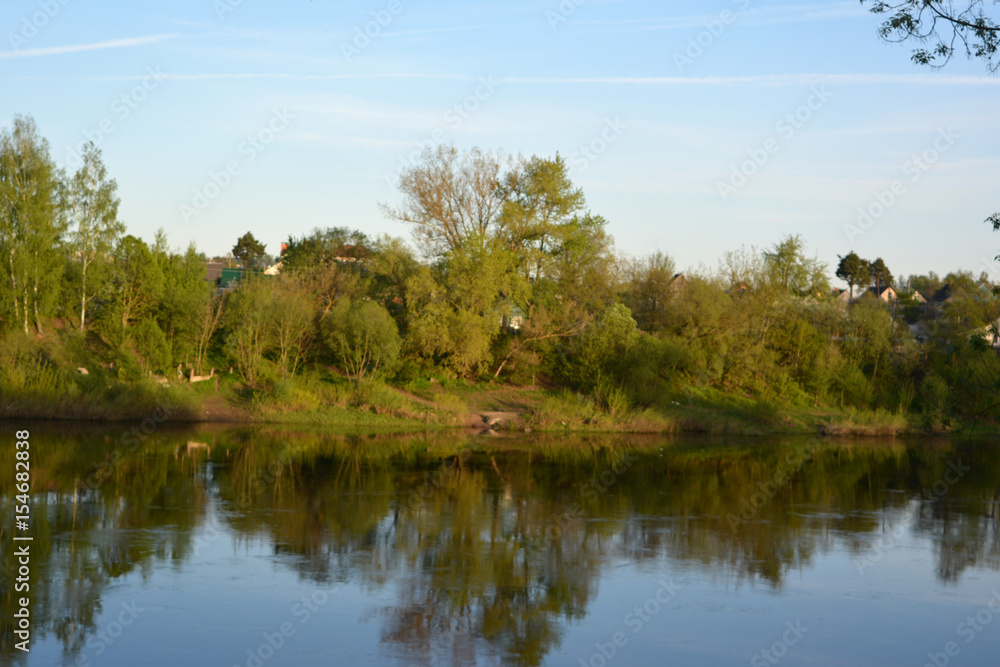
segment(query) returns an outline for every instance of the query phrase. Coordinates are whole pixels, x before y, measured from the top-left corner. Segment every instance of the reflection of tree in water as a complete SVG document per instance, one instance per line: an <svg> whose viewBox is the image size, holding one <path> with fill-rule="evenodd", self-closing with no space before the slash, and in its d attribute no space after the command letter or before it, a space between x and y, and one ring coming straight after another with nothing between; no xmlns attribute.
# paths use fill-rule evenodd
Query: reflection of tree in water
<svg viewBox="0 0 1000 667"><path fill-rule="evenodd" d="M377 612L386 650L403 660L470 665L486 656L515 664L538 664L559 642L565 620L582 617L596 591L600 570L612 562L676 561L681 564L697 563L711 575L780 587L788 571L808 567L816 554L844 546L861 555L889 516L907 512L916 489L942 472L938 451L899 444L868 446L796 441L765 445L670 447L641 455L640 462L598 493L584 491L617 463L623 449L587 444L536 448L532 453L504 447L468 458L456 455L460 446L384 446L371 441L314 443L290 458L296 468L295 492L283 501L273 492L262 495L252 531L266 530L282 553L300 555L295 567L303 572L393 587L397 602ZM1000 553L994 533L972 532L967 541L979 551L974 563L990 565ZM979 479L965 478L953 491L966 499L1000 478L1000 470L988 470ZM730 523L762 487L774 489L744 522ZM768 487L791 453L801 453L802 463L787 470L787 481ZM962 551L946 545L940 563ZM964 523L975 519L963 509L956 511ZM271 513L276 508L288 510L278 522ZM628 450L630 442L605 442Z"/></svg>
<svg viewBox="0 0 1000 667"><path fill-rule="evenodd" d="M978 567L1000 572L1000 463L997 456L984 449L951 452L931 459L921 469L917 486L921 491L914 522L916 533L926 535L933 541L937 555L937 575L941 581L957 583L966 569ZM962 471L961 477L954 484L947 483L956 478L956 471Z"/></svg>
<svg viewBox="0 0 1000 667"><path fill-rule="evenodd" d="M520 490L497 482L493 472L452 453L436 455L425 446L373 448L369 442L352 439L298 440L295 453L280 452L261 442L241 446L258 448L257 453L234 452L232 471L218 473L225 504L238 502L239 493L257 486L249 505L232 527L250 536L266 532L279 554L295 556L294 567L305 577L317 581L353 579L377 587L390 584L398 588L399 602L383 612L383 638L411 657L444 659L448 654L459 665L474 659L478 651L511 656L520 664L538 664L561 634L559 620L583 616L599 564L583 534L570 527L545 549L524 549L530 537L546 531L558 506L547 500L537 500L524 490L536 482L528 475L518 482ZM294 493L278 493L279 480L288 477L295 479ZM262 452L271 452L251 465L245 463Z"/></svg>
<svg viewBox="0 0 1000 667"><path fill-rule="evenodd" d="M92 428L87 435L32 429L32 448L31 563L30 585L33 642L53 633L63 645L65 661L72 661L83 652L97 631L97 620L102 612L102 595L111 583L136 571L147 572L154 562L182 562L190 553L190 533L203 514L206 497L204 482L194 471L204 469L189 458L174 459L172 442L167 438L151 438L141 450L124 452L116 440L119 430L107 438ZM14 649L9 620L21 595L5 582L0 588L0 612L4 619L1 654L7 658L24 655ZM13 488L4 480L0 485L6 506L12 501ZM7 568L13 564L9 558L13 550L3 548ZM110 473L99 478L90 475L102 467ZM121 458L111 458L116 451L123 452Z"/></svg>
<svg viewBox="0 0 1000 667"><path fill-rule="evenodd" d="M582 617L595 588L600 565L599 550L578 524L566 523L566 529L552 530L553 504L522 493L529 479L496 480L492 470L471 468L436 477L437 482L416 487L429 490L417 496L400 496L406 503L392 529L392 538L383 543L389 558L398 559L402 580L397 584L398 602L384 611L383 639L406 657L441 664L475 664L477 652L509 664L537 665L562 638L561 621ZM531 548L530 535L548 535L544 548Z"/></svg>

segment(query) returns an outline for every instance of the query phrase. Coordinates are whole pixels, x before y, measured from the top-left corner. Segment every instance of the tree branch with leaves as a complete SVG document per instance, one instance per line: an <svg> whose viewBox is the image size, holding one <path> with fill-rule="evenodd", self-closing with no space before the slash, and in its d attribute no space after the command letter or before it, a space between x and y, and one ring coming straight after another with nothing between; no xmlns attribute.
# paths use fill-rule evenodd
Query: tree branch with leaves
<svg viewBox="0 0 1000 667"><path fill-rule="evenodd" d="M964 51L968 57L984 61L989 72L996 72L1000 65L998 54L1000 47L1000 22L994 10L992 16L987 9L1000 3L996 0L967 0L957 3L947 0L906 0L902 2L886 2L879 0L861 0L862 4L869 3L871 12L884 17L878 34L884 41L896 43L912 42L922 45L914 49L911 58L914 63L937 68L944 67L957 51Z"/></svg>

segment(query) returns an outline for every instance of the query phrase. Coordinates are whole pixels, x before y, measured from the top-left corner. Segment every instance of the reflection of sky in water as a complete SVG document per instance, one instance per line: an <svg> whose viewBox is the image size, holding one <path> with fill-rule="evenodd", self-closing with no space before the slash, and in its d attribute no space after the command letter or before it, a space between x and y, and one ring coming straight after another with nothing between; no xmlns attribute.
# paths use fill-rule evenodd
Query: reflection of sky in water
<svg viewBox="0 0 1000 667"><path fill-rule="evenodd" d="M628 501L632 478L625 474L598 516L587 516L555 545L573 569L569 582L552 582L551 551L538 554L530 566L537 595L556 595L545 586L580 586L583 611L574 619L549 611L555 634L539 654L543 665L601 665L613 650L609 665L714 665L769 664L759 652L780 644L794 626L805 630L780 662L791 665L922 665L953 640L961 651L953 664L990 665L1000 653L1000 617L973 638L957 633L960 622L984 609L1000 585L996 518L980 514L992 504L957 497L946 505L897 490L873 490L874 502L860 508L834 497L821 504L783 500L781 516L761 512L745 530L767 529L761 551L734 554L735 533L718 527L720 515L690 509L671 517L681 494L697 498L678 480ZM510 543L523 514L537 505L540 529L574 497L570 491L592 473L573 476L573 465L561 464L567 471L527 488L488 479L474 487L473 500L460 496L421 506L419 516L395 516L392 509L408 489L367 488L364 475L352 491L330 487L326 469L298 482L304 505L255 506L252 522L233 509L225 472L217 478L189 530L190 548L178 559L167 550L124 575L111 578L101 592L95 627L79 657L63 664L63 645L53 633L33 644L26 665L215 665L224 666L415 664L450 664L457 655L491 666L501 649L454 618L455 633L437 634L416 656L405 642L406 619L426 611L429 599L461 596L439 582L482 584L483 598L489 598L498 569L521 566L520 555L508 561L492 555ZM304 551L294 544L303 506L321 516L348 502L354 513L373 506L379 513L344 545L322 521ZM180 528L166 520L161 525L123 530L105 524L76 534L75 549L85 549L113 542L155 546ZM942 541L955 547L955 526L988 525L978 561L967 563L953 575L942 577ZM449 576L446 558L487 558L470 580ZM779 580L754 575L753 552L781 556ZM117 637L117 621L132 604L143 612ZM414 531L432 538L413 556ZM572 542L586 535L586 547L573 552ZM68 549L69 533L62 533L56 543ZM484 602L467 601L474 617ZM166 503L156 511L189 511ZM878 528L852 531L853 521ZM538 621L522 610L526 628ZM657 600L668 584L677 588ZM779 519L796 527L769 525ZM461 539L475 542L463 552ZM662 503L663 515L650 510Z"/></svg>

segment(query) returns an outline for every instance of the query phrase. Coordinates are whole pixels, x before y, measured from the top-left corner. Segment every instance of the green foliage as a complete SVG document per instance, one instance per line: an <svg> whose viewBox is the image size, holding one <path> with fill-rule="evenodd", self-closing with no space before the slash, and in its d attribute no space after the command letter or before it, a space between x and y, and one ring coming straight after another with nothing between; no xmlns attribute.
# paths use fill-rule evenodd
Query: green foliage
<svg viewBox="0 0 1000 667"><path fill-rule="evenodd" d="M853 251L845 256L838 256L840 260L836 272L836 276L847 282L851 291L851 297L854 298L853 290L855 286L866 287L871 279L871 265L868 261L861 258Z"/></svg>
<svg viewBox="0 0 1000 667"><path fill-rule="evenodd" d="M874 286L877 294L880 294L885 289L892 286L893 281L891 272L885 264L883 259L880 257L870 264L870 281Z"/></svg>
<svg viewBox="0 0 1000 667"><path fill-rule="evenodd" d="M164 289L155 310L157 321L171 346L173 363L188 362L197 357L198 340L206 309L211 299L211 286L205 279L205 262L192 243L183 255L159 251L154 256L162 274Z"/></svg>
<svg viewBox="0 0 1000 667"><path fill-rule="evenodd" d="M165 334L153 319L144 319L129 330L129 341L134 348L138 357L139 363L143 371L167 375L171 366L172 359L170 345Z"/></svg>
<svg viewBox="0 0 1000 667"><path fill-rule="evenodd" d="M604 381L620 376L623 361L627 358L631 347L638 337L638 332L636 323L627 307L622 304L615 304L610 306L577 338L570 342L559 371L562 376L570 385L586 391L591 391Z"/></svg>
<svg viewBox="0 0 1000 667"><path fill-rule="evenodd" d="M663 328L660 333L674 341L684 353L677 368L698 382L716 381L722 376L727 354L733 344L733 319L737 313L731 296L723 291L718 284L700 277L689 277L671 301L663 319Z"/></svg>
<svg viewBox="0 0 1000 667"><path fill-rule="evenodd" d="M734 399L733 418L773 426L784 408L841 405L862 410L920 411L933 426L999 418L1000 361L986 336L995 336L1000 307L996 284L967 272L900 278L901 287L943 297L930 305L910 299L892 307L866 296L850 305L827 297L826 266L806 254L803 238L788 235L764 252L746 248L726 254L718 270L681 273L662 251L628 262L616 256L606 219L589 211L562 158L510 158L498 152L437 147L401 175L402 207L385 212L412 227L423 262L399 238L370 239L360 231L337 227L289 238L281 276L252 275L235 290L215 295L205 278L205 258L192 246L182 253L171 251L162 230L151 247L135 236L122 236L116 187L94 146L86 147L82 168L63 179L31 120L19 117L0 136L0 228L0 322L23 341L33 324L43 344L33 348L5 338L0 381L4 390L59 405L59 392L81 401L126 399L102 394L121 380L143 386L151 372L174 377L173 367L181 361L204 373L206 360L232 362L245 384L231 393L285 410L367 406L380 414L402 414L412 408L393 391L369 403L362 393L383 391L361 383L376 375L404 383L431 376L461 392L472 378L571 387L572 423L657 424L648 410L676 409L673 398L707 391ZM852 252L840 259L836 274L853 287L892 285L892 275L880 257L871 263ZM251 268L264 258L264 246L249 233L238 240L233 252ZM332 356L354 380L309 384ZM60 326L43 332L45 319L58 312L79 323L75 334ZM917 344L903 324L918 324L930 340ZM92 375L77 377L75 367L88 366ZM307 361L317 370L301 378Z"/></svg>
<svg viewBox="0 0 1000 667"><path fill-rule="evenodd" d="M884 370L892 349L893 323L887 307L882 301L869 297L860 300L851 307L847 318L844 333L843 347L845 355L853 364L866 371L874 378L878 374L880 363Z"/></svg>
<svg viewBox="0 0 1000 667"><path fill-rule="evenodd" d="M314 318L315 312L305 281L294 274L290 275L285 274L274 280L273 287L276 293L268 314L278 357L278 362L283 377L294 376L299 364L304 361L308 350L314 338L315 330Z"/></svg>
<svg viewBox="0 0 1000 667"><path fill-rule="evenodd" d="M473 242L487 244L501 237L505 199L501 183L505 178L502 169L511 162L501 152L493 153L476 148L460 153L455 147L442 144L424 149L419 163L405 168L401 173L398 188L404 199L399 209L380 205L386 216L413 226L414 235L423 254L428 257L439 257Z"/></svg>
<svg viewBox="0 0 1000 667"><path fill-rule="evenodd" d="M950 390L946 382L938 374L931 373L926 376L921 384L919 392L919 398L924 418L932 424L940 420L948 408Z"/></svg>
<svg viewBox="0 0 1000 667"><path fill-rule="evenodd" d="M66 185L64 195L67 214L70 223L68 248L71 265L75 268L74 295L78 300L80 329L85 331L87 305L94 297L102 292L111 272L110 256L119 239L125 232L125 226L117 217L120 201L117 195L117 182L109 178L99 150L93 143L88 143L83 151L81 166Z"/></svg>
<svg viewBox="0 0 1000 667"><path fill-rule="evenodd" d="M384 306L370 301L352 302L346 296L337 302L321 325L322 335L328 347L334 354L350 377L357 381L391 372L400 352L401 342L396 323Z"/></svg>
<svg viewBox="0 0 1000 667"><path fill-rule="evenodd" d="M628 278L625 288L624 300L636 320L638 327L644 331L651 332L661 331L667 328L672 312L672 306L679 291L683 289L685 280L677 274L675 264L671 258L659 250L643 259L631 262L627 268Z"/></svg>
<svg viewBox="0 0 1000 667"><path fill-rule="evenodd" d="M840 392L843 405L865 406L871 403L873 395L872 389L868 377L855 365L847 363L841 366L834 377L834 385Z"/></svg>
<svg viewBox="0 0 1000 667"><path fill-rule="evenodd" d="M57 303L63 264L60 242L65 226L57 168L51 157L48 141L39 136L34 120L29 117L15 116L12 129L0 131L0 255L4 258L0 283L0 317L29 333L29 324L42 331L42 317L49 314Z"/></svg>
<svg viewBox="0 0 1000 667"><path fill-rule="evenodd" d="M343 227L334 227L325 229L314 229L310 235L301 237L289 236L287 247L281 255L281 259L284 271L295 271L313 268L330 264L336 261L345 259L358 261L370 258L372 253L368 249L369 239L363 232Z"/></svg>
<svg viewBox="0 0 1000 667"><path fill-rule="evenodd" d="M406 286L406 300L409 323L406 346L411 352L449 367L461 375L484 372L491 357L491 347L499 332L504 315L512 312L512 305L503 292L505 287L515 293L524 284L512 270L512 255L501 249L478 248L474 245L449 254L437 272L443 281L443 286L430 269L422 268L411 277Z"/></svg>
<svg viewBox="0 0 1000 667"><path fill-rule="evenodd" d="M258 279L252 279L244 282L228 297L224 319L225 325L225 353L235 364L243 380L251 387L257 387L261 384L265 370L264 355L271 347L273 339L269 316L274 296L267 281Z"/></svg>
<svg viewBox="0 0 1000 667"><path fill-rule="evenodd" d="M112 347L119 347L125 343L128 327L137 321L151 316L163 295L164 285L163 272L146 243L137 237L127 235L120 240L115 251L113 269L108 291L108 300L100 315L100 328L102 334Z"/></svg>
<svg viewBox="0 0 1000 667"><path fill-rule="evenodd" d="M252 269L259 268L262 264L266 256L265 251L265 245L256 239L251 232L248 232L238 239L232 250L233 257L240 261L243 267L247 269Z"/></svg>
<svg viewBox="0 0 1000 667"><path fill-rule="evenodd" d="M827 292L829 288L826 276L827 266L816 258L810 259L804 256L805 241L798 235L789 235L763 255L771 279L778 287L786 292L800 296L821 294Z"/></svg>
<svg viewBox="0 0 1000 667"><path fill-rule="evenodd" d="M882 0L870 0L871 12L884 17L879 29L880 38L890 43L913 42L919 45L912 51L911 59L915 64L939 68L947 64L958 49L963 50L969 57L981 59L989 72L996 72L1000 65L997 54L1000 47L1000 19L989 14L986 8L989 4L974 0L962 1L955 3L938 0L899 0L895 3Z"/></svg>

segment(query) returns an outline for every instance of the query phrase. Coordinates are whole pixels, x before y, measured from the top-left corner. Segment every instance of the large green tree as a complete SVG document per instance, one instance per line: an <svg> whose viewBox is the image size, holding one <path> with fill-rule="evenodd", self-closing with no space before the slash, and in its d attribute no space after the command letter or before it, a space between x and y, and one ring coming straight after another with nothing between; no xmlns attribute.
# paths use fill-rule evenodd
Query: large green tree
<svg viewBox="0 0 1000 667"><path fill-rule="evenodd" d="M224 319L226 332L224 348L229 358L235 362L238 371L248 386L259 387L264 376L264 356L273 346L273 331L270 314L274 298L274 294L268 281L257 279L242 281L238 288L227 297Z"/></svg>
<svg viewBox="0 0 1000 667"><path fill-rule="evenodd" d="M504 318L513 315L513 303L523 303L527 283L516 270L516 256L505 248L485 247L476 242L447 253L434 267L424 267L409 278L406 287L406 301L408 325L407 346L411 352L449 367L461 375L483 371L489 362L492 345L500 331Z"/></svg>
<svg viewBox="0 0 1000 667"><path fill-rule="evenodd" d="M870 283L871 277L871 264L852 251L847 255L838 257L840 261L836 272L836 276L842 279L849 285L851 298L853 298L853 290L854 286L864 286Z"/></svg>
<svg viewBox="0 0 1000 667"><path fill-rule="evenodd" d="M258 268L266 256L265 251L265 245L256 239L251 232L248 232L238 239L232 250L233 256L242 263L243 267L247 269L251 269Z"/></svg>
<svg viewBox="0 0 1000 667"><path fill-rule="evenodd" d="M470 243L489 244L501 234L506 197L501 184L506 177L502 169L513 161L500 152L492 153L476 148L463 152L452 146L441 145L423 150L420 162L402 170L398 187L404 201L397 207L381 204L382 212L391 219L410 224L421 251L427 257L439 257Z"/></svg>
<svg viewBox="0 0 1000 667"><path fill-rule="evenodd" d="M156 319L170 344L174 362L189 362L193 358L197 358L200 336L204 322L205 309L209 307L212 288L206 277L206 261L192 242L182 255L166 248L166 237L160 232L162 241L154 244L153 255L163 277L163 295L156 308Z"/></svg>
<svg viewBox="0 0 1000 667"><path fill-rule="evenodd" d="M826 274L827 266L816 258L805 257L805 241L798 235L788 235L769 250L763 253L771 278L779 288L791 294L802 296L824 292L829 288Z"/></svg>
<svg viewBox="0 0 1000 667"><path fill-rule="evenodd" d="M109 299L102 317L104 335L115 346L127 340L128 328L139 321L153 317L163 295L164 281L163 273L152 252L144 241L132 235L125 235L119 242L114 252L113 267L108 293Z"/></svg>
<svg viewBox="0 0 1000 667"><path fill-rule="evenodd" d="M870 271L871 281L874 285L878 295L884 289L892 286L892 275L881 256L870 264Z"/></svg>
<svg viewBox="0 0 1000 667"><path fill-rule="evenodd" d="M65 193L66 207L69 223L69 259L78 266L79 282L79 318L81 331L86 329L87 304L99 293L110 271L112 252L118 240L125 231L125 226L117 218L119 203L116 181L109 178L99 150L92 142L84 148L82 158L83 164L73 177L68 181Z"/></svg>
<svg viewBox="0 0 1000 667"><path fill-rule="evenodd" d="M642 331L653 332L663 330L670 316L670 303L678 292L683 282L678 275L673 260L663 252L658 251L640 260L633 260L627 267L627 281L625 287L625 302Z"/></svg>
<svg viewBox="0 0 1000 667"><path fill-rule="evenodd" d="M314 336L315 328L314 318L315 310L309 293L307 284L299 274L287 273L271 279L275 295L269 311L270 325L281 371L284 377L294 376L299 364L305 360L305 356Z"/></svg>
<svg viewBox="0 0 1000 667"><path fill-rule="evenodd" d="M367 248L370 242L368 238L363 232L343 227L333 227L324 229L315 229L308 235L299 237L289 236L286 249L281 253L282 271L303 270L317 267L337 261L365 260L372 254Z"/></svg>
<svg viewBox="0 0 1000 667"><path fill-rule="evenodd" d="M991 7L998 4L997 0L907 0L896 2L887 2L883 0L860 0L871 5L870 11L884 18L879 30L880 37L889 42L906 42L918 44L911 56L914 63L938 68L946 65L957 51L964 51L968 57L983 60L989 72L996 72L1000 64L997 53L1000 46L1000 19Z"/></svg>
<svg viewBox="0 0 1000 667"><path fill-rule="evenodd" d="M39 332L42 328L41 317L56 301L64 262L60 250L60 244L65 227L59 195L60 176L50 154L48 142L39 135L34 120L29 117L15 116L12 129L0 132L0 263L3 279L0 289L0 310L27 334L31 322Z"/></svg>
<svg viewBox="0 0 1000 667"><path fill-rule="evenodd" d="M526 277L536 282L546 276L550 276L551 264L572 233L572 222L585 209L585 200L582 190L575 188L570 180L565 160L557 154L554 159L545 159L534 156L529 160L519 162L506 174L500 187L503 203L499 233L508 249L518 255L520 267Z"/></svg>

